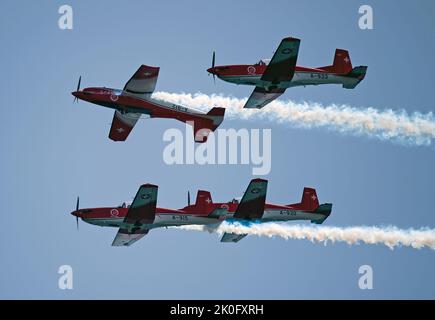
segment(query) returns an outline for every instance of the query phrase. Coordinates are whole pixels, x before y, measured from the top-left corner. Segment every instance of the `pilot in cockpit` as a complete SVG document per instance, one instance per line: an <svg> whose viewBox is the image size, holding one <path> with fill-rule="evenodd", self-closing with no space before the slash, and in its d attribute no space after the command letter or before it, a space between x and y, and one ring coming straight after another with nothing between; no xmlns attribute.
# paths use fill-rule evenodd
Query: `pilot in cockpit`
<svg viewBox="0 0 435 320"><path fill-rule="evenodd" d="M259 66L264 66L268 65L268 64L270 60L271 59L262 59L254 65Z"/></svg>
<svg viewBox="0 0 435 320"><path fill-rule="evenodd" d="M229 202L232 204L238 204L239 202L239 200L234 198Z"/></svg>

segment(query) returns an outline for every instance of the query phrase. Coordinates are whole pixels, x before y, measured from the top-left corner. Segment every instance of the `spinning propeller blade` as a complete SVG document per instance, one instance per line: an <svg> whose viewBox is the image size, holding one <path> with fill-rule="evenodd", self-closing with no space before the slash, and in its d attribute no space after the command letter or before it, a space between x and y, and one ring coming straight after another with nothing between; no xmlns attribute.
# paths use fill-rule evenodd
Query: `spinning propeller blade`
<svg viewBox="0 0 435 320"><path fill-rule="evenodd" d="M79 218L80 217L76 216L76 222L77 230L79 230ZM76 207L76 211L80 210L79 209L79 197L77 197Z"/></svg>
<svg viewBox="0 0 435 320"><path fill-rule="evenodd" d="M213 51L212 62L212 68L216 67L215 66L215 51ZM215 75L213 72L213 79L215 85Z"/></svg>
<svg viewBox="0 0 435 320"><path fill-rule="evenodd" d="M78 82L76 91L79 91L80 89L81 81L81 77L80 75ZM78 98L76 96L74 99L74 102L78 102Z"/></svg>

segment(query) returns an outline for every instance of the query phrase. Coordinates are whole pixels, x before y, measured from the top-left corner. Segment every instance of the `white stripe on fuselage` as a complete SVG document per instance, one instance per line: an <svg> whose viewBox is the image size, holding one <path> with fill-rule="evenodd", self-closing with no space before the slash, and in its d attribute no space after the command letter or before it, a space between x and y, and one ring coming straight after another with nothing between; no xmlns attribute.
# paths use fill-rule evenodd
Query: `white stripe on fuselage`
<svg viewBox="0 0 435 320"><path fill-rule="evenodd" d="M200 115L198 116L205 115L205 113L195 109L189 108L173 103L166 101L153 98L149 95L146 97L140 97L136 95L126 92L124 95L129 96L134 98L157 106L163 109L167 109L169 111L174 111L187 114ZM144 108L142 107L138 108L134 107L124 106L124 108L131 109L132 109L136 112L140 112ZM144 107L148 110L150 109L148 108Z"/></svg>

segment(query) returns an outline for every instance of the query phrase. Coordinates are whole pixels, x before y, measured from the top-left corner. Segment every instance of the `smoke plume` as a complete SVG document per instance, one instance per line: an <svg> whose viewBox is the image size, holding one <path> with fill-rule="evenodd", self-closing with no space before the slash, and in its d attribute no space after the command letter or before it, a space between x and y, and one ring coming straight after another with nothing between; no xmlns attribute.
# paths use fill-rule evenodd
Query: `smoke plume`
<svg viewBox="0 0 435 320"><path fill-rule="evenodd" d="M418 113L408 114L405 110L397 111L390 109L381 111L374 108L358 108L347 105L339 105L333 104L326 106L317 103L309 102L297 103L290 101L275 100L261 110L251 109L242 109L247 99L240 99L221 95L191 94L181 94L162 92L156 92L152 95L157 99L168 101L188 107L207 111L212 107L226 107L226 117L235 119L250 120L264 120L272 122L306 128L324 128L341 133L371 137L383 140L397 142L409 145L430 145L435 137L435 120L432 113L424 114Z"/></svg>
<svg viewBox="0 0 435 320"><path fill-rule="evenodd" d="M304 239L313 242L325 243L330 242L343 242L352 245L362 243L371 245L380 244L387 246L391 249L402 246L417 249L425 248L435 249L435 229L399 229L395 227L372 227L366 226L344 227L301 225L275 222L243 224L236 222L232 223L228 222L223 222L219 225L212 226L192 225L177 227L184 230L216 232L220 234L227 233L243 234L254 235L262 237L280 237L285 239L300 240Z"/></svg>

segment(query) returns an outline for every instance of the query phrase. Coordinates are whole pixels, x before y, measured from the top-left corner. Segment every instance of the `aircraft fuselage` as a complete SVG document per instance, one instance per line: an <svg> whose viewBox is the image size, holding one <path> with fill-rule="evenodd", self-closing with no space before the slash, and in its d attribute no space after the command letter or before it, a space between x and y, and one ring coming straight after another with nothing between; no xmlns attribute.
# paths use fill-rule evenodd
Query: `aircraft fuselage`
<svg viewBox="0 0 435 320"><path fill-rule="evenodd" d="M297 66L293 77L291 81L283 81L275 83L261 79L266 67L262 65L232 65L228 66L219 66L209 69L209 72L214 74L219 78L224 81L241 85L246 85L262 87L266 89L266 90L279 88L280 89L286 89L291 87L312 85L333 84L341 84L346 88L355 86L361 79L354 77L350 77L344 74L329 72L322 69L302 67Z"/></svg>
<svg viewBox="0 0 435 320"><path fill-rule="evenodd" d="M101 87L90 87L79 91L73 92L74 96L80 99L94 104L113 109L118 110L121 112L139 113L151 116L157 118L172 118L183 121L193 120L206 114L205 113L176 104L152 98L150 94L142 97L131 95L121 90Z"/></svg>
<svg viewBox="0 0 435 320"><path fill-rule="evenodd" d="M207 225L219 223L225 220L237 221L237 219L232 219L238 204L218 203L213 203L207 212L189 211L189 206L182 209L177 210L161 208L157 208L154 221L152 224L146 226L146 228L151 229L162 227L167 227L189 225ZM113 207L105 208L81 209L73 213L87 223L107 227L123 227L124 216L127 214L128 208ZM287 206L266 204L264 212L260 221L264 222L300 220L322 221L327 217L324 214L300 210ZM210 217L209 214L216 208L223 208L228 211L226 214L218 217Z"/></svg>

